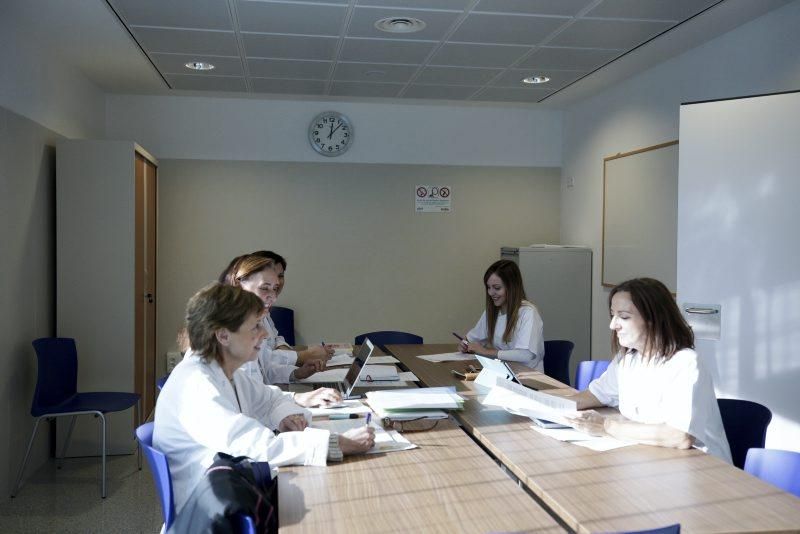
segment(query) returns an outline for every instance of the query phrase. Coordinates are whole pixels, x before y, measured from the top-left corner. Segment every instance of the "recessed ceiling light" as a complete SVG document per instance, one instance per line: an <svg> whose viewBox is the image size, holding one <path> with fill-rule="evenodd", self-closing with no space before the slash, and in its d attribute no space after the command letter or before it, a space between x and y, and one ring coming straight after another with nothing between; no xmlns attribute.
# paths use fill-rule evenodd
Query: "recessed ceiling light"
<svg viewBox="0 0 800 534"><path fill-rule="evenodd" d="M192 70L203 71L209 71L214 69L215 67L213 64L205 62L199 61L195 61L193 62L189 62L185 63L185 67Z"/></svg>
<svg viewBox="0 0 800 534"><path fill-rule="evenodd" d="M389 17L376 21L374 25L378 30L391 33L411 33L420 31L426 27L426 23L420 19L409 17Z"/></svg>
<svg viewBox="0 0 800 534"><path fill-rule="evenodd" d="M551 81L549 77L542 75L532 76L524 78L522 82L526 84L542 84Z"/></svg>

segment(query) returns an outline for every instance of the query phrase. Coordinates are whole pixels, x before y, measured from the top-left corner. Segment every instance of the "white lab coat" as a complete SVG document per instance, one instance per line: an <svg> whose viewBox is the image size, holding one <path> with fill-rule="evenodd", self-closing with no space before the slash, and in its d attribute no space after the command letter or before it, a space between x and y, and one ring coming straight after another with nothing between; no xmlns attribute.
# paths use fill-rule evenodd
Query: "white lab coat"
<svg viewBox="0 0 800 534"><path fill-rule="evenodd" d="M176 512L181 509L192 491L212 462L216 452L225 452L235 456L244 455L259 461L268 461L272 469L284 465L326 465L330 433L327 431L308 428L302 432L285 432L276 436L273 431L286 416L302 413L310 423L310 412L294 403L292 396L273 386L266 386L242 372L233 373L236 392L217 361L206 363L190 351L174 369L159 396L155 412L154 447L167 455L172 479Z"/></svg>
<svg viewBox="0 0 800 534"><path fill-rule="evenodd" d="M520 307L516 324L511 339L508 343L502 340L506 327L507 317L505 313L499 313L497 319L494 331L490 337L485 310L474 328L469 331L466 336L468 341L484 343L491 339L492 346L498 350L498 358L506 360L519 362L539 371L543 372L544 343L543 334L543 321L535 306L527 301L523 301Z"/></svg>
<svg viewBox="0 0 800 534"><path fill-rule="evenodd" d="M266 384L290 384L292 372L297 369L297 362L298 356L296 351L288 349L277 349L276 347L287 345L286 341L278 332L268 312L261 321L267 335L261 345L261 349L257 360L243 365L239 370L249 374L256 379Z"/></svg>
<svg viewBox="0 0 800 534"><path fill-rule="evenodd" d="M711 375L702 359L691 349L682 349L666 361L655 361L645 362L637 352L631 351L621 358L615 358L603 375L590 383L589 390L603 405L618 406L620 414L633 421L651 424L664 424L689 434L695 438L695 447L731 463L731 455L716 398Z"/></svg>

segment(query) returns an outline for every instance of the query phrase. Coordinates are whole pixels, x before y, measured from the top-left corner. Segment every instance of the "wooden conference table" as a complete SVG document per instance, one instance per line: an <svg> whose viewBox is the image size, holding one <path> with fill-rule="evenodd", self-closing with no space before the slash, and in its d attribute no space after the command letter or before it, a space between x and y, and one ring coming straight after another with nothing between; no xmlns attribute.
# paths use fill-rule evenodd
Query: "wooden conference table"
<svg viewBox="0 0 800 534"><path fill-rule="evenodd" d="M453 369L463 371L469 362L432 363L419 359L418 355L453 352L456 345L390 345L386 348L426 386L453 385L466 400L463 411L453 413L465 430L505 466L569 528L582 533L638 530L680 523L682 532L800 532L800 500L712 456L697 450L681 450L639 445L603 452L597 452L547 437L532 430L530 419L480 404L481 394L473 383L459 380L450 373ZM520 375L524 382L527 377L558 387L567 387L539 373L529 371ZM487 530L510 530L505 525L490 524ZM491 508L486 502L477 515ZM503 508L508 515L515 514L503 503Z"/></svg>
<svg viewBox="0 0 800 534"><path fill-rule="evenodd" d="M449 420L440 420L433 429L404 434L420 448L401 452L347 457L340 463L331 463L326 467L281 467L279 478L279 508L281 533L331 533L422 532L536 532L550 534L562 533L566 530L498 466L460 427Z"/></svg>

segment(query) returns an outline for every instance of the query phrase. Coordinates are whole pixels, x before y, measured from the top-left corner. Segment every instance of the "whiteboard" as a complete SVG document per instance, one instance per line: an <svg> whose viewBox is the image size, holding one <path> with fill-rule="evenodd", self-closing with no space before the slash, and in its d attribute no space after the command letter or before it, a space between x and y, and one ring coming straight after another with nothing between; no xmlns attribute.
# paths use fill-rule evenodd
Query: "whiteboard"
<svg viewBox="0 0 800 534"><path fill-rule="evenodd" d="M612 287L631 278L650 277L661 281L675 294L677 283L678 140L604 158L603 252L602 257L602 285Z"/></svg>

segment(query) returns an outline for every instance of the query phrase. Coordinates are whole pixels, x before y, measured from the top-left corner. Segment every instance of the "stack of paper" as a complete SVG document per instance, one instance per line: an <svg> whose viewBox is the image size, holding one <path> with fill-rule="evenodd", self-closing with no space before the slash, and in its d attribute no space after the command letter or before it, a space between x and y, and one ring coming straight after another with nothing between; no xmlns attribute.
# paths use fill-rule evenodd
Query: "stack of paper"
<svg viewBox="0 0 800 534"><path fill-rule="evenodd" d="M380 391L368 392L366 396L370 405L380 417L387 417L397 420L404 420L420 418L444 418L448 415L442 410L462 409L464 399L455 393L455 387L438 387L436 388L418 388L387 391Z"/></svg>
<svg viewBox="0 0 800 534"><path fill-rule="evenodd" d="M505 379L498 377L495 386L481 402L485 405L502 407L509 411L535 419L540 419L563 424L569 424L564 418L564 414L576 412L577 408L576 401L569 399L535 391Z"/></svg>
<svg viewBox="0 0 800 534"><path fill-rule="evenodd" d="M361 373L360 378L364 381L368 382L387 381L399 381L399 375L396 366L392 365L376 365L366 364Z"/></svg>

